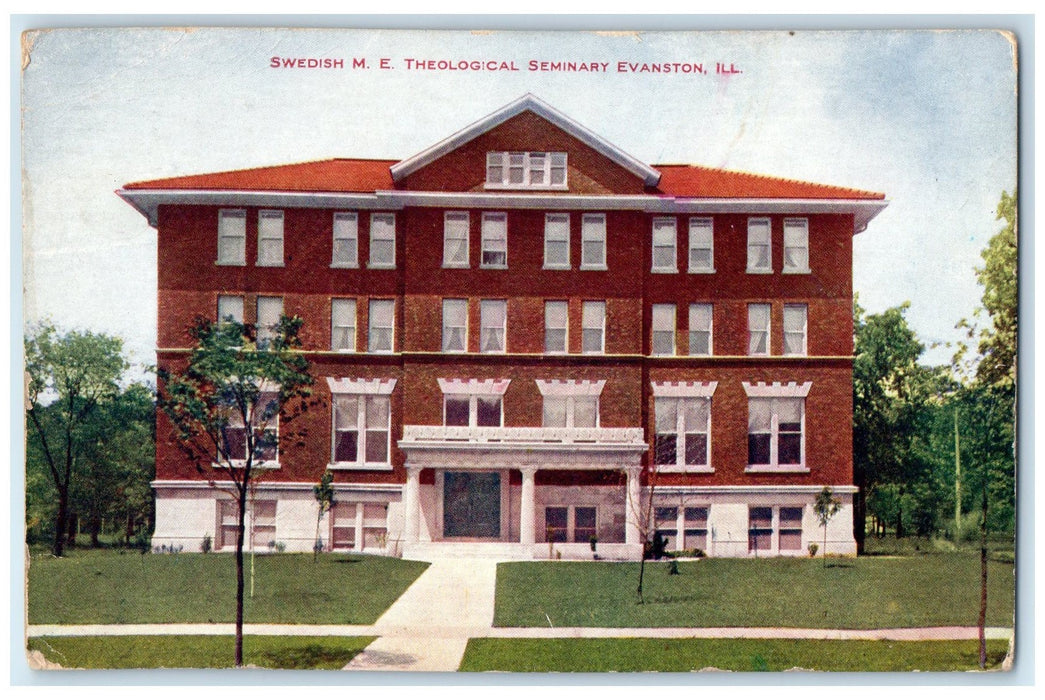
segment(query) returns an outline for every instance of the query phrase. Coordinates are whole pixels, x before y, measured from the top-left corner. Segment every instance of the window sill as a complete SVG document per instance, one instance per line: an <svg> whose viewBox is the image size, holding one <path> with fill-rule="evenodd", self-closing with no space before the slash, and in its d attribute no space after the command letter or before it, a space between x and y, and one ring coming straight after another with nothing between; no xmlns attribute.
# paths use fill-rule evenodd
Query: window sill
<svg viewBox="0 0 1045 700"><path fill-rule="evenodd" d="M753 269L749 268L745 270L747 274L760 274L769 275L773 274L773 269Z"/></svg>
<svg viewBox="0 0 1045 700"><path fill-rule="evenodd" d="M275 268L281 268L285 267L285 263L281 262L277 263L272 263L257 261L255 264L256 267Z"/></svg>
<svg viewBox="0 0 1045 700"><path fill-rule="evenodd" d="M470 269L470 264L466 263L447 263L443 262L442 269Z"/></svg>
<svg viewBox="0 0 1045 700"><path fill-rule="evenodd" d="M331 352L342 354L354 354L356 353L355 349L345 348L331 348Z"/></svg>
<svg viewBox="0 0 1045 700"><path fill-rule="evenodd" d="M801 474L810 473L810 469L800 465L748 465L745 469L745 473L765 473L788 474Z"/></svg>
<svg viewBox="0 0 1045 700"><path fill-rule="evenodd" d="M365 352L368 354L379 355L392 355L396 353L392 350L377 350L369 349Z"/></svg>
<svg viewBox="0 0 1045 700"><path fill-rule="evenodd" d="M279 461L255 461L252 465L252 469L271 470L281 469ZM246 460L230 460L231 467L235 469L244 469L246 465ZM219 469L227 468L226 465L216 462L212 462L211 467Z"/></svg>
<svg viewBox="0 0 1045 700"><path fill-rule="evenodd" d="M330 268L335 269L358 269L359 267L358 263L354 264L350 263L334 263L333 261L330 265Z"/></svg>
<svg viewBox="0 0 1045 700"><path fill-rule="evenodd" d="M715 472L714 468L706 466L692 465L678 466L680 465L655 465L656 473L671 474L712 474Z"/></svg>
<svg viewBox="0 0 1045 700"><path fill-rule="evenodd" d="M679 272L677 268L652 268L650 273L657 274L676 274Z"/></svg>
<svg viewBox="0 0 1045 700"><path fill-rule="evenodd" d="M508 268L507 264L500 265L484 264L480 264L479 269L494 270L507 270Z"/></svg>
<svg viewBox="0 0 1045 700"><path fill-rule="evenodd" d="M582 271L607 271L609 267L605 264L581 264L579 268Z"/></svg>
<svg viewBox="0 0 1045 700"><path fill-rule="evenodd" d="M368 263L367 268L377 270L392 270L396 269L396 265L393 263Z"/></svg>
<svg viewBox="0 0 1045 700"><path fill-rule="evenodd" d="M333 462L327 464L326 468L330 470L353 471L392 471L394 467L389 463L355 463Z"/></svg>
<svg viewBox="0 0 1045 700"><path fill-rule="evenodd" d="M688 271L689 274L715 274L716 270L713 268L690 268Z"/></svg>
<svg viewBox="0 0 1045 700"><path fill-rule="evenodd" d="M215 262L215 265L220 266L234 266L245 267L247 262L243 261L223 261L219 260Z"/></svg>
<svg viewBox="0 0 1045 700"><path fill-rule="evenodd" d="M799 358L804 358L809 357L808 353L802 352L804 353L784 353L780 356L784 357Z"/></svg>
<svg viewBox="0 0 1045 700"><path fill-rule="evenodd" d="M809 268L799 269L790 269L786 268L782 270L782 274L811 274L811 270Z"/></svg>
<svg viewBox="0 0 1045 700"><path fill-rule="evenodd" d="M542 267L542 270L571 271L572 267L568 264L560 265L547 265L547 264Z"/></svg>

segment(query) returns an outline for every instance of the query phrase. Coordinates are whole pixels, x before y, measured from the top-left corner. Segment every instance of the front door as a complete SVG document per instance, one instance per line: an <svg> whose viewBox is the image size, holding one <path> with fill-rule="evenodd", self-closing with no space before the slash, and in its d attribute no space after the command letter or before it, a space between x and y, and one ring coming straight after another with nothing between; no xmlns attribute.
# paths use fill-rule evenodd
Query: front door
<svg viewBox="0 0 1045 700"><path fill-rule="evenodd" d="M500 539L501 531L501 474L494 472L460 472L446 471L443 480L443 536L449 538L469 538Z"/></svg>

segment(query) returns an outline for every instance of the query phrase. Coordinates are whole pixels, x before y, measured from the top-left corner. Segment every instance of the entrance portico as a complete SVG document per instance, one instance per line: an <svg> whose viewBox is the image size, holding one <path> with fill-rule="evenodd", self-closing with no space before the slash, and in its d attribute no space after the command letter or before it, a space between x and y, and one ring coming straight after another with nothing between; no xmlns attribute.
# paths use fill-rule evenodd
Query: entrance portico
<svg viewBox="0 0 1045 700"><path fill-rule="evenodd" d="M416 545L432 542L495 542L519 545L524 557L551 555L544 542L553 539L558 553L590 552L588 541L571 543L553 537L547 522L544 537L539 536L538 522L544 522L544 512L539 510L538 471L592 472L594 476L606 477L606 471L623 475L623 488L618 484L582 488L593 504L598 500L602 511L595 529L602 555L617 558L637 558L642 548L639 531L641 455L648 450L640 428L546 428L406 425L399 446L406 454L407 481L404 490L404 554ZM421 478L422 470L432 470L431 497L423 504ZM432 509L425 521L431 525L421 528L423 510ZM554 500L556 487L548 487L548 498ZM621 533L609 523L622 524Z"/></svg>

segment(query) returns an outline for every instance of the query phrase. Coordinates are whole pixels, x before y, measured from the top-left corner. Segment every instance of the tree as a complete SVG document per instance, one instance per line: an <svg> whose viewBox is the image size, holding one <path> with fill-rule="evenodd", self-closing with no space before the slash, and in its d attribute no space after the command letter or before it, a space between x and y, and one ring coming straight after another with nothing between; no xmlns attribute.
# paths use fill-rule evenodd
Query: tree
<svg viewBox="0 0 1045 700"><path fill-rule="evenodd" d="M829 522L838 512L841 505L839 501L834 498L832 491L829 487L825 486L818 495L813 508L815 514L817 519L824 531L823 550L823 555L824 565L826 568L827 548L827 526Z"/></svg>
<svg viewBox="0 0 1045 700"><path fill-rule="evenodd" d="M116 396L119 392L118 381L129 365L122 356L122 341L116 337L84 331L59 332L53 325L40 325L25 340L25 362L27 377L28 406L26 413L39 449L38 453L46 467L58 500L54 523L52 551L55 556L63 556L70 525L70 499L73 487L75 466L84 449L82 428L104 402Z"/></svg>
<svg viewBox="0 0 1045 700"><path fill-rule="evenodd" d="M174 441L201 473L217 470L225 477L237 508L235 658L236 666L242 666L245 514L253 485L277 459L282 445L293 439L286 427L307 408L312 382L308 361L300 351L301 318L283 316L275 326L264 330L264 338L253 327L227 319L217 323L200 317L190 332L194 345L184 367L160 369L158 405L172 424Z"/></svg>
<svg viewBox="0 0 1045 700"><path fill-rule="evenodd" d="M984 289L982 303L990 318L990 327L982 330L980 335L979 350L982 357L977 368L977 378L985 383L1001 386L1013 386L1016 380L1016 372L1018 321L1017 306L1018 301L1016 191L1011 195L1003 191L997 210L997 219L1006 221L1004 227L991 238L981 256L984 260L984 267L976 269L977 279Z"/></svg>
<svg viewBox="0 0 1045 700"><path fill-rule="evenodd" d="M335 504L333 485L333 474L329 471L325 471L319 483L313 486L313 493L318 505L316 527L316 534L313 548L314 554L314 563L318 558L318 554L322 546L319 533L320 523L324 514L332 509Z"/></svg>

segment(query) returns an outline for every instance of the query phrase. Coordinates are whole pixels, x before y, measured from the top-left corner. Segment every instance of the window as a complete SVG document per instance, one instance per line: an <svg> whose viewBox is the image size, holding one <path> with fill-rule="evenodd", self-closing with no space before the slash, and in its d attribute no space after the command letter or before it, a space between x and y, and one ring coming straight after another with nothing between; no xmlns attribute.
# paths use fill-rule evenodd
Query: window
<svg viewBox="0 0 1045 700"><path fill-rule="evenodd" d="M390 464L390 397L386 395L346 394L333 394L333 426L332 463L339 465L373 465L387 468Z"/></svg>
<svg viewBox="0 0 1045 700"><path fill-rule="evenodd" d="M228 412L228 421L221 431L222 435L221 456L234 463L246 461L250 441L253 447L253 457L256 465L268 463L264 466L278 466L271 463L277 460L279 410L278 401L278 393L273 391L262 391L254 404L248 404L245 418L243 412L234 406L230 406ZM250 436L245 426L247 422L251 425Z"/></svg>
<svg viewBox="0 0 1045 700"><path fill-rule="evenodd" d="M664 549L668 551L673 551L678 549L677 544L677 531L678 507L656 507L654 510L654 525L656 536L665 542Z"/></svg>
<svg viewBox="0 0 1045 700"><path fill-rule="evenodd" d="M606 303L602 301L583 301L582 306L582 353L587 354L602 354L604 350L604 344L606 313Z"/></svg>
<svg viewBox="0 0 1045 700"><path fill-rule="evenodd" d="M244 306L244 297L235 295L219 295L217 299L217 321L221 323L234 322L239 324L243 324Z"/></svg>
<svg viewBox="0 0 1045 700"><path fill-rule="evenodd" d="M676 220L672 218L654 218L652 234L652 272L673 273L677 272L676 247Z"/></svg>
<svg viewBox="0 0 1045 700"><path fill-rule="evenodd" d="M566 152L487 152L486 187L493 189L566 189Z"/></svg>
<svg viewBox="0 0 1045 700"><path fill-rule="evenodd" d="M560 543L570 542L579 543L590 543L592 539L597 536L597 508L593 506L552 506L545 509L545 538L547 542Z"/></svg>
<svg viewBox="0 0 1045 700"><path fill-rule="evenodd" d="M684 512L684 541L683 548L688 549L694 549L707 550L707 527L709 508L705 507L685 507Z"/></svg>
<svg viewBox="0 0 1045 700"><path fill-rule="evenodd" d="M356 300L334 298L331 302L331 350L355 352L356 347Z"/></svg>
<svg viewBox="0 0 1045 700"><path fill-rule="evenodd" d="M773 531L771 507L749 507L749 551L757 554L758 551L770 551L772 547L772 537Z"/></svg>
<svg viewBox="0 0 1045 700"><path fill-rule="evenodd" d="M270 542L274 541L276 534L276 520L277 500L254 500L251 504L251 526L250 531L252 548L267 548Z"/></svg>
<svg viewBox="0 0 1045 700"><path fill-rule="evenodd" d="M336 502L331 509L330 513L331 523L331 547L335 550L353 549L355 545L355 536L357 507L357 503L348 503Z"/></svg>
<svg viewBox="0 0 1045 700"><path fill-rule="evenodd" d="M748 222L747 265L747 272L772 272L771 257L771 233L770 218L750 218Z"/></svg>
<svg viewBox="0 0 1045 700"><path fill-rule="evenodd" d="M262 348L267 347L275 338L277 329L283 312L283 299L279 297L258 296L257 301L257 347Z"/></svg>
<svg viewBox="0 0 1045 700"><path fill-rule="evenodd" d="M712 330L713 308L712 304L704 303L696 303L689 306L689 355L712 355Z"/></svg>
<svg viewBox="0 0 1045 700"><path fill-rule="evenodd" d="M582 250L581 269L603 270L607 269L606 254L606 214L584 214L582 220Z"/></svg>
<svg viewBox="0 0 1045 700"><path fill-rule="evenodd" d="M749 398L748 457L748 466L789 467L801 467L804 463L804 398L790 397L766 398Z"/></svg>
<svg viewBox="0 0 1045 700"><path fill-rule="evenodd" d="M246 217L246 211L222 209L219 213L218 232L218 252L217 265L245 265Z"/></svg>
<svg viewBox="0 0 1045 700"><path fill-rule="evenodd" d="M391 213L372 213L370 224L370 245L369 268L395 268L395 215Z"/></svg>
<svg viewBox="0 0 1045 700"><path fill-rule="evenodd" d="M652 327L651 342L653 355L676 355L675 341L676 337L675 330L675 324L676 308L674 304L653 304L652 309Z"/></svg>
<svg viewBox="0 0 1045 700"><path fill-rule="evenodd" d="M597 536L597 512L595 507L591 506L574 506L574 529L572 541L576 543L590 543L592 539Z"/></svg>
<svg viewBox="0 0 1045 700"><path fill-rule="evenodd" d="M598 396L578 396L544 395L543 400L543 427L568 427L587 428L598 427Z"/></svg>
<svg viewBox="0 0 1045 700"><path fill-rule="evenodd" d="M807 304L785 304L783 310L784 355L807 355Z"/></svg>
<svg viewBox="0 0 1045 700"><path fill-rule="evenodd" d="M469 212L446 212L444 216L444 251L443 268L467 268L469 264Z"/></svg>
<svg viewBox="0 0 1045 700"><path fill-rule="evenodd" d="M551 354L562 354L567 352L568 332L568 303L564 301L545 301L545 352Z"/></svg>
<svg viewBox="0 0 1045 700"><path fill-rule="evenodd" d="M394 346L394 300L370 300L369 307L368 351L374 353L392 353Z"/></svg>
<svg viewBox="0 0 1045 700"><path fill-rule="evenodd" d="M481 238L481 268L507 268L507 221L505 213L497 213L485 212L482 217Z"/></svg>
<svg viewBox="0 0 1045 700"><path fill-rule="evenodd" d="M544 260L544 269L570 269L570 214L558 213L550 213L545 215Z"/></svg>
<svg viewBox="0 0 1045 700"><path fill-rule="evenodd" d="M358 267L358 215L354 212L336 212L333 218L332 267L354 268Z"/></svg>
<svg viewBox="0 0 1045 700"><path fill-rule="evenodd" d="M545 511L546 537L546 542L561 542L563 543L568 541L568 507L563 506L547 507Z"/></svg>
<svg viewBox="0 0 1045 700"><path fill-rule="evenodd" d="M783 272L788 273L809 273L808 219L800 218L785 218L784 223L784 255Z"/></svg>
<svg viewBox="0 0 1045 700"><path fill-rule="evenodd" d="M480 353L502 353L506 351L506 300L480 300Z"/></svg>
<svg viewBox="0 0 1045 700"><path fill-rule="evenodd" d="M501 395L485 395L445 394L444 399L444 422L445 426L501 427L503 418L502 399Z"/></svg>
<svg viewBox="0 0 1045 700"><path fill-rule="evenodd" d="M442 352L467 352L467 299L444 299L442 303L443 324L442 329Z"/></svg>
<svg viewBox="0 0 1045 700"><path fill-rule="evenodd" d="M689 253L688 268L689 272L714 272L713 220L709 218L690 218L689 223Z"/></svg>
<svg viewBox="0 0 1045 700"><path fill-rule="evenodd" d="M260 210L258 224L258 253L257 266L283 266L284 262L284 215L282 211L272 210Z"/></svg>
<svg viewBox="0 0 1045 700"><path fill-rule="evenodd" d="M748 355L768 355L770 351L769 343L770 335L770 305L762 303L748 304L748 326L749 334Z"/></svg>
<svg viewBox="0 0 1045 700"><path fill-rule="evenodd" d="M799 507L779 507L779 544L778 549L782 551L802 551L802 517L803 509Z"/></svg>
<svg viewBox="0 0 1045 700"><path fill-rule="evenodd" d="M655 419L655 464L661 466L676 467L682 469L690 467L707 467L709 463L710 407L711 399L702 397L679 398L669 397L656 397L654 401Z"/></svg>

